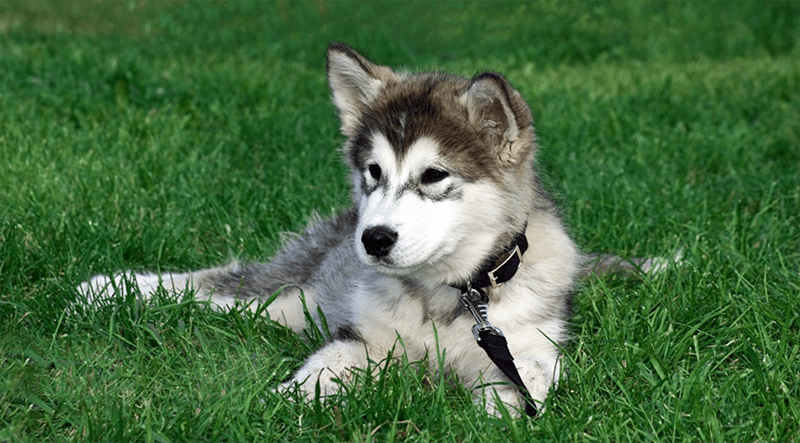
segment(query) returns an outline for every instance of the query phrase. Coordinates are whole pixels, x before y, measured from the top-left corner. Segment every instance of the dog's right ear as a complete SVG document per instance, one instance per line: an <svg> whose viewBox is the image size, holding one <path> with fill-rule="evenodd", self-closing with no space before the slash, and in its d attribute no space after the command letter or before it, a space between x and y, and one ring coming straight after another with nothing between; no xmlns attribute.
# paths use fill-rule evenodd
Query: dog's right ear
<svg viewBox="0 0 800 443"><path fill-rule="evenodd" d="M327 58L327 75L334 102L339 111L341 123L341 131L347 136L353 136L364 109L368 106L377 98L385 86L395 81L395 75L388 67L375 65L346 45L339 43L333 43L328 47Z"/></svg>
<svg viewBox="0 0 800 443"><path fill-rule="evenodd" d="M469 86L460 98L461 102L465 105L470 122L482 133L487 145L492 148L499 161L504 165L510 165L518 163L526 156L531 149L535 149L531 111L522 97L501 74L490 72L485 72L471 79Z"/></svg>

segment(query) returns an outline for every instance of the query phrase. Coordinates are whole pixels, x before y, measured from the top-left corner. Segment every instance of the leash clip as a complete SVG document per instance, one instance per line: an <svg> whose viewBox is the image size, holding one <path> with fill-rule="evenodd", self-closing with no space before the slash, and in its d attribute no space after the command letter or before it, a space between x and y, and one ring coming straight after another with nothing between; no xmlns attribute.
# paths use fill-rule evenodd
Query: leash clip
<svg viewBox="0 0 800 443"><path fill-rule="evenodd" d="M487 306L488 304L488 295L481 289L472 288L471 284L467 283L466 291L462 292L460 300L463 306L468 310L475 320L476 324L472 326L472 333L477 342L481 342L480 333L488 331L494 335L503 336L502 330L492 325L488 320Z"/></svg>

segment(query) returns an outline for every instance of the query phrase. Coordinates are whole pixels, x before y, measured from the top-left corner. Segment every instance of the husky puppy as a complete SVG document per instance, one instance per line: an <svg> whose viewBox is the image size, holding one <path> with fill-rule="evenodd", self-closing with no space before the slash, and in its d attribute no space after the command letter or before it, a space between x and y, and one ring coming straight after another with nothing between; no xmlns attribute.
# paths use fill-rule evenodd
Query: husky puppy
<svg viewBox="0 0 800 443"><path fill-rule="evenodd" d="M484 72L470 79L443 73L408 74L377 65L343 44L333 43L327 52L327 77L346 141L342 149L351 173L354 207L328 220L317 222L288 244L267 264L238 264L189 273L147 274L120 273L114 276L96 276L79 288L92 301L123 289L122 279L134 280L145 299L161 287L169 291L191 290L195 297L223 310L240 301L272 299L266 310L271 318L300 333L307 326L304 306L316 322L318 310L323 312L333 338L307 360L282 389L299 389L307 396L313 396L318 382L322 396L335 393L355 368L367 368L369 358L381 360L391 353L405 353L412 362L427 357L436 362L436 349L445 349L443 366L474 392L490 412L497 413L496 399L516 410L530 410L542 404L559 377L559 345L566 340L572 290L591 257L581 254L559 218L559 211L536 177L537 144L530 110L523 98L500 73ZM471 328L482 321L502 332L521 383L515 383L476 343ZM600 270L621 266L605 255L597 261ZM483 300L467 306L461 294L483 296ZM650 267L653 263L641 261L636 266Z"/></svg>

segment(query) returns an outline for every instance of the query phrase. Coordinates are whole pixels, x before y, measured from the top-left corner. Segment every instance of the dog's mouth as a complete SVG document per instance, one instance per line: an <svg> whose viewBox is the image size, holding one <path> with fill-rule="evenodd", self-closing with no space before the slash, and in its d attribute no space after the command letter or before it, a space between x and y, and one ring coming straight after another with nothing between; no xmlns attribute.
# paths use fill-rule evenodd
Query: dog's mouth
<svg viewBox="0 0 800 443"><path fill-rule="evenodd" d="M409 265L407 264L399 264L391 255L387 255L378 257L366 253L362 250L360 256L363 262L368 265L377 267L380 272L396 275L406 274L412 272L421 266L418 264Z"/></svg>
<svg viewBox="0 0 800 443"><path fill-rule="evenodd" d="M376 257L366 254L360 255L365 264L376 267L378 271L384 274L398 276L413 276L433 271L437 267L436 262L442 257L427 257L423 260L419 261L399 263L396 259L389 255L381 257Z"/></svg>
<svg viewBox="0 0 800 443"><path fill-rule="evenodd" d="M408 266L398 265L391 257L386 257L376 258L368 255L368 264L377 267L383 272L394 274L404 274L412 271L419 266Z"/></svg>

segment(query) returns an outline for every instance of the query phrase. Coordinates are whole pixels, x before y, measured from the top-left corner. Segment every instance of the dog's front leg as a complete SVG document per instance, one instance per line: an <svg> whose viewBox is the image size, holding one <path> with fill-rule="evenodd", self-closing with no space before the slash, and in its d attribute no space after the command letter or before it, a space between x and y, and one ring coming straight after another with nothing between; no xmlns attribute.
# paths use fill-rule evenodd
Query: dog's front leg
<svg viewBox="0 0 800 443"><path fill-rule="evenodd" d="M358 340L351 340L347 341L335 340L322 348L310 356L292 378L279 386L278 391L289 391L296 385L307 400L314 399L317 383L319 383L320 396L328 396L336 393L341 389L341 385L348 382L352 377L352 369L366 368L368 360L366 344Z"/></svg>
<svg viewBox="0 0 800 443"><path fill-rule="evenodd" d="M530 398L533 402L539 414L544 413L544 403L549 393L557 384L559 376L559 370L560 362L558 356L554 359L549 358L543 359L520 356L515 361L521 378L525 384ZM513 403L520 411L524 411L526 401L519 389L515 389L516 397L516 402Z"/></svg>
<svg viewBox="0 0 800 443"><path fill-rule="evenodd" d="M509 381L498 367L493 367L482 375L483 384L474 392L477 401L482 401L488 413L493 416L501 417L500 404L504 405L512 417L519 417L525 414L526 399L519 387ZM513 361L534 405L538 415L544 411L544 402L550 389L556 385L558 379L559 365L558 359L540 359L523 356L519 356Z"/></svg>

